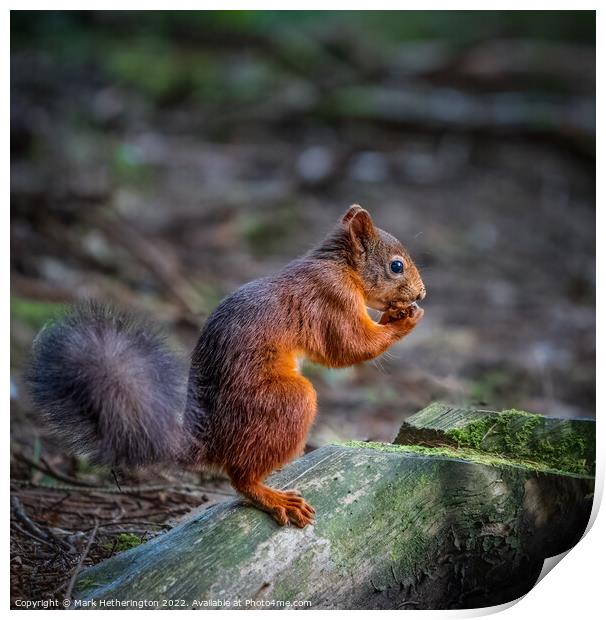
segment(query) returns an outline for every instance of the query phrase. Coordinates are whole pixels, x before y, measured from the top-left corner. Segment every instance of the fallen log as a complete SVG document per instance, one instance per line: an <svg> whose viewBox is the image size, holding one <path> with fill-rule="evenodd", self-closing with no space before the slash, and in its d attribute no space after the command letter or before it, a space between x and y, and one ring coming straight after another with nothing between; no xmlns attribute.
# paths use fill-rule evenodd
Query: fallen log
<svg viewBox="0 0 606 620"><path fill-rule="evenodd" d="M74 607L261 608L305 606L315 608L400 608L409 609L481 607L509 602L531 590L546 558L568 551L581 537L590 516L594 486L595 434L593 421L544 418L519 412L496 413L434 405L407 420L394 444L354 442L323 447L294 462L272 477L270 483L279 488L298 488L317 511L317 523L302 530L277 526L270 517L238 500L218 504L167 533L84 571L76 583Z"/></svg>

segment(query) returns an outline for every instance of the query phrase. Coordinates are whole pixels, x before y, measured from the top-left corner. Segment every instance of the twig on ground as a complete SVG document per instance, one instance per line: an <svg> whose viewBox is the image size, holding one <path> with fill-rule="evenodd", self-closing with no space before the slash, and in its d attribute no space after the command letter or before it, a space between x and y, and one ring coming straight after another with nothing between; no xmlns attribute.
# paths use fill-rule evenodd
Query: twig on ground
<svg viewBox="0 0 606 620"><path fill-rule="evenodd" d="M65 599L71 600L71 595L84 561L86 558L89 552L98 530L98 523L96 520L94 528L87 542L87 544L74 570L65 594Z"/></svg>
<svg viewBox="0 0 606 620"><path fill-rule="evenodd" d="M42 538L40 538L31 532L18 525L16 522L11 525L26 536L37 542L52 548L56 548L55 543L49 541Z"/></svg>

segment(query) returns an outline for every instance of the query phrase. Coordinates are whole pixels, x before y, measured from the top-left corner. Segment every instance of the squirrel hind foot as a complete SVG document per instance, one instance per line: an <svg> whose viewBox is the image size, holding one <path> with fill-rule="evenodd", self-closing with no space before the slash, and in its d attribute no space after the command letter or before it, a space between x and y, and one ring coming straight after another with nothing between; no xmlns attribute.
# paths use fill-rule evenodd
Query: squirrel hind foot
<svg viewBox="0 0 606 620"><path fill-rule="evenodd" d="M253 483L244 485L234 484L235 488L256 507L271 515L279 525L291 524L301 528L314 522L315 509L307 503L298 491L294 490L277 491L260 483Z"/></svg>

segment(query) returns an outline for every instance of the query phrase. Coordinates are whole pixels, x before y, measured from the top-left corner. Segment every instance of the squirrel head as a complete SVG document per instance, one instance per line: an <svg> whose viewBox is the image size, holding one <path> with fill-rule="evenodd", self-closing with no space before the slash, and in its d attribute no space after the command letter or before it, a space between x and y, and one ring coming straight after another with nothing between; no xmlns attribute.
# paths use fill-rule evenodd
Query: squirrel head
<svg viewBox="0 0 606 620"><path fill-rule="evenodd" d="M417 268L407 251L396 238L375 226L368 211L357 205L352 205L341 218L341 227L351 248L351 263L360 278L367 306L382 311L390 309L403 309L424 298L426 293L424 284Z"/></svg>

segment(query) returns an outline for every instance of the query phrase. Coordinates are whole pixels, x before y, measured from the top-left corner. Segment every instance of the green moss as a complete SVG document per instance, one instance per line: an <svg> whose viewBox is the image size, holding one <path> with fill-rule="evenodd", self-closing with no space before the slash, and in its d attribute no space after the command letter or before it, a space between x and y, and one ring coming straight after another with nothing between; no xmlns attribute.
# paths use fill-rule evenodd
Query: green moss
<svg viewBox="0 0 606 620"><path fill-rule="evenodd" d="M509 457L462 446L456 447L445 446L435 447L412 445L389 444L377 442L347 441L338 445L353 448L364 448L388 452L408 452L425 456L460 459L472 461L481 464L493 466L514 466L526 468L539 472L558 473L573 473L586 474L588 471L572 471L568 469L553 467L544 462L529 459Z"/></svg>
<svg viewBox="0 0 606 620"><path fill-rule="evenodd" d="M445 506L432 506L431 498L436 497L439 493L440 480L437 467L428 475L419 475L419 471L411 480L418 488L414 490L408 485L401 489L400 481L382 488L374 495L375 504L381 511L381 517L388 522L393 516L391 503L395 497L400 508L399 513L402 517L402 538L400 544L392 548L392 560L398 567L400 574L414 575L419 573L427 563L433 552L437 543L437 537L430 533L431 524L440 519L440 515L446 510ZM385 583L391 583L391 575L386 575ZM410 506L415 506L419 509L411 514ZM389 531L387 522L382 531Z"/></svg>
<svg viewBox="0 0 606 620"><path fill-rule="evenodd" d="M572 472L582 474L590 472L591 468L586 459L587 446L584 438L577 435L571 434L564 437L557 445L553 445L548 438L537 441L537 450L541 457L546 462L550 462L556 464L561 469Z"/></svg>
<svg viewBox="0 0 606 620"><path fill-rule="evenodd" d="M362 454L350 461L352 467L337 478L330 477L319 492L325 496L337 497L342 496L343 485L348 485L350 492L360 495L355 499L345 495L339 509L329 518L318 518L315 527L316 534L323 539L330 541L330 557L336 568L345 578L353 572L359 570L359 546L371 548L375 542L373 532L393 532L393 535L380 551L391 559L391 567L399 574L414 574L425 566L438 538L429 534L430 524L440 520L436 512L447 509L441 505L437 507L432 500L439 495L443 482L441 474L444 463L439 461L429 462L416 459L411 463L410 476L402 476L399 466L382 466L386 459L378 459L372 467L368 470L368 457ZM393 583L393 574L391 569L373 574L373 584L377 589ZM323 501L306 490L305 495L311 503L320 509ZM358 494L359 489L373 484L373 494ZM394 514L401 515L402 519L394 524ZM375 480L377 471L383 472L379 481ZM384 444L372 444L378 449L383 449ZM410 510L411 505L415 507L415 512ZM362 442L352 442L364 446Z"/></svg>
<svg viewBox="0 0 606 620"><path fill-rule="evenodd" d="M119 534L115 539L114 543L107 543L104 547L108 550L121 551L125 551L131 549L140 545L143 541L142 537L135 534L131 533L124 532Z"/></svg>
<svg viewBox="0 0 606 620"><path fill-rule="evenodd" d="M485 442L494 438L498 438L502 450L514 456L526 450L534 430L542 420L541 416L512 409L504 411L500 414L488 416L472 422L461 428L452 429L445 432L446 436L456 441L459 445L479 449L485 449Z"/></svg>
<svg viewBox="0 0 606 620"><path fill-rule="evenodd" d="M546 417L513 409L503 411L497 415L490 415L472 422L462 427L445 431L445 437L455 441L460 448L468 448L528 461L536 462L548 469L587 475L592 470L586 459L587 449L586 440L569 426L552 432L549 438L542 438L540 432L546 423Z"/></svg>

